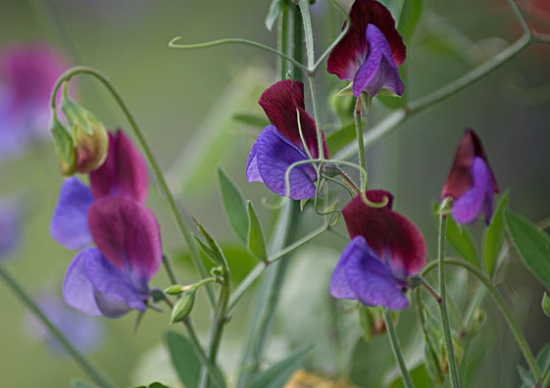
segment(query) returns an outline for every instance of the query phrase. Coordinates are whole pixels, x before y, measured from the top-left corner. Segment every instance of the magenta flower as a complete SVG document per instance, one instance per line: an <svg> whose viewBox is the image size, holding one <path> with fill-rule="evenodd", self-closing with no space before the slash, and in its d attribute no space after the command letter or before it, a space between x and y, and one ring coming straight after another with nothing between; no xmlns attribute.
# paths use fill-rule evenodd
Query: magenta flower
<svg viewBox="0 0 550 388"><path fill-rule="evenodd" d="M341 210L352 240L345 249L332 276L330 287L330 294L337 298L356 300L367 306L384 306L391 309L404 309L410 304L404 293L408 287L407 278L419 272L424 265L427 253L425 242L418 228L405 217L391 210L393 197L389 192L378 190L370 190L365 193L370 201L380 203L387 197L389 202L384 208L372 208L366 205L358 195Z"/></svg>
<svg viewBox="0 0 550 388"><path fill-rule="evenodd" d="M406 48L401 37L395 27L395 23L389 10L376 0L356 0L352 6L350 12L351 25L348 32L332 51L328 58L327 69L329 73L337 75L340 79L353 81L353 94L356 98L364 91L372 97L376 95L380 89L386 89L398 95L403 95L404 87L396 67L403 63L406 57Z"/></svg>
<svg viewBox="0 0 550 388"><path fill-rule="evenodd" d="M65 301L71 306L91 315L102 315L112 318L121 316L131 309L145 311L148 294L148 282L157 271L162 260L162 250L159 227L154 214L143 205L147 194L147 173L144 160L124 133L119 130L116 134L110 133L109 153L104 165L90 174L91 189L75 178L68 178L62 185L59 200L53 215L50 227L51 235L63 245L72 249L85 248L77 254L70 265L65 278L63 289ZM95 247L86 246L94 243Z"/></svg>
<svg viewBox="0 0 550 388"><path fill-rule="evenodd" d="M474 222L480 213L484 213L486 225L490 223L493 213L493 206L494 194L499 192L497 183L480 140L473 130L467 128L460 143L448 177L441 195L442 199L449 197L453 199L452 208L452 216L460 225Z"/></svg>
<svg viewBox="0 0 550 388"><path fill-rule="evenodd" d="M60 55L51 48L42 44L35 44L26 46L15 46L5 49L0 55L0 140L0 160L20 153L36 139L49 139L50 106L49 102L52 89L57 79L65 71L66 66Z"/></svg>
<svg viewBox="0 0 550 388"><path fill-rule="evenodd" d="M287 170L293 163L309 159L300 136L300 127L308 151L313 158L318 158L317 138L315 122L305 110L303 87L303 82L283 79L264 91L259 101L272 125L267 126L259 135L251 150L246 167L246 174L249 182L262 181L271 191L282 196L287 196L287 188L285 182L285 174ZM289 197L293 199L303 199L315 197L316 188L314 183L318 177L314 168L311 164L303 164L292 169L289 175L290 190ZM328 158L328 151L323 138L324 150L324 156ZM298 125L298 114L301 120Z"/></svg>

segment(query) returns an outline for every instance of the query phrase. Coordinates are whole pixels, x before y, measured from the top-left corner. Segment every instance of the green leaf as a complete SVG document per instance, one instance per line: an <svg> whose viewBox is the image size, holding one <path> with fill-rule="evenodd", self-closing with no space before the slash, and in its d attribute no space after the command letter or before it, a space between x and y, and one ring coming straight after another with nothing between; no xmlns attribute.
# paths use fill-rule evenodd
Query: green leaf
<svg viewBox="0 0 550 388"><path fill-rule="evenodd" d="M446 216L447 221L446 228L446 236L450 244L457 252L463 258L477 267L479 267L479 261L477 252L471 236L467 229L464 228L453 219L451 215Z"/></svg>
<svg viewBox="0 0 550 388"><path fill-rule="evenodd" d="M234 230L241 240L246 244L249 226L249 222L246 204L243 196L237 185L233 181L225 172L221 167L218 171L220 185L227 216Z"/></svg>
<svg viewBox="0 0 550 388"><path fill-rule="evenodd" d="M418 387L427 388L436 387L440 385L436 383L432 379L429 373L428 373L426 365L420 364L410 370L410 375L413 382L414 386ZM401 375L390 384L389 388L402 388L407 387L404 385Z"/></svg>
<svg viewBox="0 0 550 388"><path fill-rule="evenodd" d="M277 363L269 368L259 376L253 384L251 388L283 388L294 372L302 365L312 348L310 347L298 352L291 356Z"/></svg>
<svg viewBox="0 0 550 388"><path fill-rule="evenodd" d="M73 380L72 379L71 384L72 388L98 388L97 386L87 382L77 379Z"/></svg>
<svg viewBox="0 0 550 388"><path fill-rule="evenodd" d="M542 306L543 311L549 318L550 316L550 298L546 292L545 292L543 296L543 299L541 304Z"/></svg>
<svg viewBox="0 0 550 388"><path fill-rule="evenodd" d="M403 6L402 10L397 27L397 29L403 38L405 44L409 43L412 36L418 24L420 17L422 13L424 0L406 0Z"/></svg>
<svg viewBox="0 0 550 388"><path fill-rule="evenodd" d="M250 250L256 257L258 259L265 262L268 258L264 234L259 220L256 212L254 208L252 203L248 200L249 225L248 238L248 247Z"/></svg>
<svg viewBox="0 0 550 388"><path fill-rule="evenodd" d="M155 383L150 384L149 387L150 388L169 388L169 387L158 382L153 382Z"/></svg>
<svg viewBox="0 0 550 388"><path fill-rule="evenodd" d="M201 234L206 240L206 244L199 239L197 239L201 247L205 252L210 259L217 265L224 265L225 261L223 257L223 253L221 249L217 243L214 239L202 226L197 220L193 218L193 219L199 230Z"/></svg>
<svg viewBox="0 0 550 388"><path fill-rule="evenodd" d="M550 288L550 256L549 252L550 242L550 237L529 220L521 216L510 211L507 211L505 216L510 236L518 252L524 263L546 288Z"/></svg>
<svg viewBox="0 0 550 388"><path fill-rule="evenodd" d="M334 154L339 150L350 143L355 140L356 136L355 126L353 122L351 124L344 126L339 130L333 132L328 136L326 140L328 149L330 154Z"/></svg>
<svg viewBox="0 0 550 388"><path fill-rule="evenodd" d="M182 335L172 332L167 332L164 338L165 343L168 348L173 366L181 382L187 387L197 387L199 383L201 368L201 364L190 341Z"/></svg>
<svg viewBox="0 0 550 388"><path fill-rule="evenodd" d="M502 198L496 212L493 216L491 222L486 231L485 238L484 251L485 267L488 274L491 278L493 276L498 266L497 260L501 251L504 240L505 228L505 217L504 215L507 208L509 198L509 194L507 192Z"/></svg>
<svg viewBox="0 0 550 388"><path fill-rule="evenodd" d="M239 122L243 124L260 128L264 128L270 124L269 120L268 120L263 116L247 113L237 113L232 116L232 120Z"/></svg>
<svg viewBox="0 0 550 388"><path fill-rule="evenodd" d="M380 0L380 2L388 8L392 15L395 21L399 21L400 20L400 16L403 9L403 6L405 2L405 0ZM407 0L407 2L409 1L411 0Z"/></svg>
<svg viewBox="0 0 550 388"><path fill-rule="evenodd" d="M265 22L266 28L271 32L274 24L281 14L284 1L285 0L273 0L270 6Z"/></svg>

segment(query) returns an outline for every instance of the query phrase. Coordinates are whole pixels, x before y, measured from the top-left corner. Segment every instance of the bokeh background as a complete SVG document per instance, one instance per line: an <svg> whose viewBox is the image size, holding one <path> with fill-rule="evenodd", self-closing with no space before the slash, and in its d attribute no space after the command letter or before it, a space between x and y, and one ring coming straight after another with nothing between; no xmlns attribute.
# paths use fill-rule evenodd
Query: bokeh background
<svg viewBox="0 0 550 388"><path fill-rule="evenodd" d="M219 164L239 183L246 197L256 202L267 229L272 223L273 211L260 205L263 198L276 202L263 186L247 184L243 167L257 129L232 119L235 113L263 114L256 102L261 92L275 80L275 57L243 45L188 51L170 49L167 42L179 35L186 44L228 37L243 37L274 46L277 37L263 25L270 3L266 0L203 1L131 0L2 0L0 10L0 48L39 41L55 45L72 65L92 66L107 75L127 99L183 206L225 245L235 250L234 271L236 282L255 264L238 243L224 214L216 179ZM412 118L367 152L371 185L395 192L395 207L420 226L430 247L430 258L435 254L436 226L431 210L446 177L457 144L465 127L473 127L482 138L502 190L510 190L510 207L536 222L550 216L550 71L550 46L533 45L491 74L455 96ZM459 77L518 39L522 34L505 0L468 0L450 3L426 1L424 15L407 53L407 98L415 99ZM62 180L52 145L41 143L0 165L0 197L16 198L23 211L21 244L4 265L34 295L46 292L60 293L64 272L74 253L58 245L49 235L48 226ZM58 354L39 340L25 310L7 287L0 283L0 385L7 387L64 387L72 377L84 376L71 359ZM157 376L169 376L170 363L163 356L161 341L168 327L169 313L148 312L135 335L133 331L135 313L118 320L98 319L105 327L101 346L90 355L122 387L153 382ZM514 310L535 353L550 340L549 322L539 307L543 290L513 252L502 272L500 288ZM488 300L488 319L482 337L488 348L471 386L518 387L516 365L523 362L510 333ZM272 353L283 355L289 332L301 330L316 321L314 315L295 323L290 319L298 303L309 303L298 276L291 276L278 321ZM148 204L159 217L166 252L174 259L177 272L185 282L197 279L184 258L185 251L167 207L153 185ZM78 77L79 101L101 118L108 128L129 128L112 97L90 77ZM342 19L331 14L329 5L319 0L313 9L317 49L320 53L340 28ZM328 237L314 244L319 251L293 272L306 274L316 268L315 257L333 266L344 243ZM222 350L224 359L237 359L247 309L243 306L235 312ZM550 9L544 1L525 1L521 4L532 16L533 27L550 33ZM319 74L321 117L327 128L334 119L326 92L338 84L336 78ZM200 299L195 313L199 330L206 324L208 317ZM369 119L373 124L387 114L387 108L376 104ZM150 284L164 288L168 283L162 268ZM384 352L386 338L377 339L372 352ZM401 328L403 335L419 335ZM471 229L479 236L480 224Z"/></svg>

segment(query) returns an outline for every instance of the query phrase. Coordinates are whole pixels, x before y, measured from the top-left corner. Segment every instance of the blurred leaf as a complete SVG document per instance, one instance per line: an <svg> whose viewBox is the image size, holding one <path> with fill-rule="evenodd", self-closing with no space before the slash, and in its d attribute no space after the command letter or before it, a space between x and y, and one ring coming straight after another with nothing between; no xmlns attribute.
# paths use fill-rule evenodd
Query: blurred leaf
<svg viewBox="0 0 550 388"><path fill-rule="evenodd" d="M467 229L464 228L453 219L451 215L446 216L447 221L446 228L446 237L451 245L461 257L477 267L479 267L479 261L475 246L471 236Z"/></svg>
<svg viewBox="0 0 550 388"><path fill-rule="evenodd" d="M406 0L404 3L399 20L397 25L397 29L402 36L405 44L409 43L412 36L420 19L422 13L424 0Z"/></svg>
<svg viewBox="0 0 550 388"><path fill-rule="evenodd" d="M541 304L542 306L543 311L549 318L550 316L550 298L546 292L545 292L543 296L543 299Z"/></svg>
<svg viewBox="0 0 550 388"><path fill-rule="evenodd" d="M162 384L158 382L155 382L151 384L150 383L149 388L169 388L169 387Z"/></svg>
<svg viewBox="0 0 550 388"><path fill-rule="evenodd" d="M261 128L264 128L270 124L269 120L262 116L246 113L237 113L233 115L232 119L243 124Z"/></svg>
<svg viewBox="0 0 550 388"><path fill-rule="evenodd" d="M78 380L75 380L71 381L71 384L72 388L98 388L97 386L87 382L80 380L76 379Z"/></svg>
<svg viewBox="0 0 550 388"><path fill-rule="evenodd" d="M265 22L265 24L266 28L270 31L272 31L273 26L281 14L283 5L284 5L284 0L273 0L271 3Z"/></svg>
<svg viewBox="0 0 550 388"><path fill-rule="evenodd" d="M518 364L517 368L522 382L521 388L535 388L540 386L537 383L530 370ZM537 356L536 361L537 365L541 370L545 370L547 365L550 363L550 344L546 344L542 349Z"/></svg>
<svg viewBox="0 0 550 388"><path fill-rule="evenodd" d="M504 214L507 208L509 196L507 192L502 198L496 212L493 216L485 234L485 250L484 254L486 271L491 278L498 267L497 260L501 251L504 240L505 228L505 219Z"/></svg>
<svg viewBox="0 0 550 388"><path fill-rule="evenodd" d="M173 367L176 371L181 382L187 387L197 387L199 383L201 367L201 363L196 355L194 348L187 338L182 335L172 332L167 332L164 337L164 341L169 351Z"/></svg>
<svg viewBox="0 0 550 388"><path fill-rule="evenodd" d="M403 10L404 0L380 0L380 3L384 4L390 11L395 21L399 21L402 10ZM410 1L412 0L406 0L408 1L406 2Z"/></svg>
<svg viewBox="0 0 550 388"><path fill-rule="evenodd" d="M248 246L250 250L259 260L263 261L267 261L268 258L264 234L259 220L256 212L254 208L252 203L248 200L249 225L248 238Z"/></svg>
<svg viewBox="0 0 550 388"><path fill-rule="evenodd" d="M294 372L302 365L312 348L310 347L300 351L289 357L273 365L260 375L252 385L252 388L283 388Z"/></svg>
<svg viewBox="0 0 550 388"><path fill-rule="evenodd" d="M217 243L214 239L202 226L197 220L193 218L193 219L199 230L201 234L206 240L206 247L198 238L197 240L201 246L216 265L224 265L225 260L223 258L223 253L221 249Z"/></svg>
<svg viewBox="0 0 550 388"><path fill-rule="evenodd" d="M550 255L548 250L550 246L550 237L530 221L525 218L510 211L507 211L505 216L510 236L518 252L524 263L546 288L550 288Z"/></svg>
<svg viewBox="0 0 550 388"><path fill-rule="evenodd" d="M536 386L536 382L531 373L528 369L525 368L520 365L517 365L518 371L522 384L520 388L535 388Z"/></svg>
<svg viewBox="0 0 550 388"><path fill-rule="evenodd" d="M414 386L419 387L425 388L429 388L439 386L434 383L427 370L426 365L420 364L414 368L410 370L410 373ZM405 388L401 375L397 379L392 382L389 388Z"/></svg>
<svg viewBox="0 0 550 388"><path fill-rule="evenodd" d="M350 124L345 126L338 130L333 132L328 136L326 140L329 151L329 154L333 154L348 144L355 140L356 136L355 126L353 122Z"/></svg>
<svg viewBox="0 0 550 388"><path fill-rule="evenodd" d="M233 181L225 172L223 169L219 168L218 172L221 190L227 215L234 230L244 244L247 242L247 235L249 227L249 222L246 204L243 196L237 185Z"/></svg>

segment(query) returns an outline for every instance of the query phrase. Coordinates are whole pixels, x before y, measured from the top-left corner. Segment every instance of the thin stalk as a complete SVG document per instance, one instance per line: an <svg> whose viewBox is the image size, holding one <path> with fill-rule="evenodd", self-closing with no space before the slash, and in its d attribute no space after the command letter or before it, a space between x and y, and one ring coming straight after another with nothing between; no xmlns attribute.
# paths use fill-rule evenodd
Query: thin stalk
<svg viewBox="0 0 550 388"><path fill-rule="evenodd" d="M0 263L0 276L4 282L20 300L26 308L30 310L47 328L50 333L88 376L97 384L103 388L115 388L118 386L111 381L108 377L88 360L83 354L79 352L65 336L50 320L41 309L27 293L21 285L6 270Z"/></svg>
<svg viewBox="0 0 550 388"><path fill-rule="evenodd" d="M176 278L168 256L163 254L162 259L164 267L167 273L169 279L172 285L174 285L178 283Z"/></svg>
<svg viewBox="0 0 550 388"><path fill-rule="evenodd" d="M542 382L540 386L542 387L546 387L550 386L550 363L548 363L543 373L542 377L540 381Z"/></svg>
<svg viewBox="0 0 550 388"><path fill-rule="evenodd" d="M463 260L453 259L444 259L445 264L461 266L477 277L489 292L503 315L514 337L524 356L532 374L536 381L540 381L541 373L533 355L526 340L514 319L511 312L503 298L496 287L492 283L490 278L478 268L471 264ZM433 270L438 264L437 260L426 265L422 272L422 276Z"/></svg>
<svg viewBox="0 0 550 388"><path fill-rule="evenodd" d="M358 147L358 157L360 165L363 170L367 171L366 166L366 160L364 143L363 136L363 127L361 117L361 109L362 105L361 100L361 95L356 100L356 105L354 111L354 121L356 132L356 136ZM367 188L368 179L366 174L364 177L362 175L360 182L361 192L365 192Z"/></svg>
<svg viewBox="0 0 550 388"><path fill-rule="evenodd" d="M444 216L440 214L439 221L439 246L438 250L439 274L439 294L441 298L439 305L445 341L445 345L451 380L452 388L460 388L460 381L457 367L448 314L447 305L445 270L445 262L444 258L445 250L445 240L446 220Z"/></svg>
<svg viewBox="0 0 550 388"><path fill-rule="evenodd" d="M395 357L397 362L400 369L404 384L406 388L414 388L413 382L404 360L400 344L393 321L390 311L384 307L384 316L389 336L391 346Z"/></svg>
<svg viewBox="0 0 550 388"><path fill-rule="evenodd" d="M127 119L135 134L154 174L160 189L168 202L179 230L188 247L194 265L202 278L209 277L205 266L201 259L199 251L190 229L184 221L177 203L167 184L163 174L155 157L153 152L128 105L110 80L104 75L93 68L77 66L70 69L63 73L56 83L53 90L51 100L51 107L55 113L56 107L56 99L57 91L63 82L68 81L74 76L78 74L87 74L92 76L99 80L109 91L118 104ZM206 286L208 299L212 307L215 305L215 298L213 290L210 284Z"/></svg>

